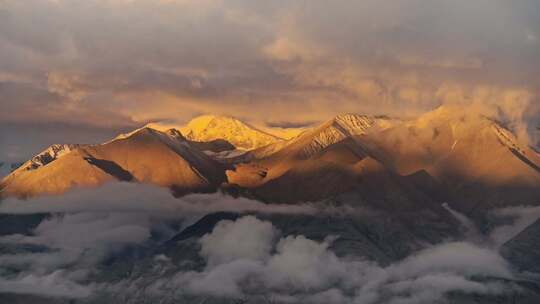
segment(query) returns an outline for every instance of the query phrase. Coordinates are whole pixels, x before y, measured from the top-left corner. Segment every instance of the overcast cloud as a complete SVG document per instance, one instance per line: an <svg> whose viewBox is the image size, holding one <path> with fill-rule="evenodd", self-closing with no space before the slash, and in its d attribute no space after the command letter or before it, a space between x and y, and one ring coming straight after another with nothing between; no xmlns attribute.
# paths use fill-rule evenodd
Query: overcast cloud
<svg viewBox="0 0 540 304"><path fill-rule="evenodd" d="M300 124L326 119L339 112L386 113L396 115L416 115L444 103L474 105L503 119L529 122L529 134L535 137L539 107L540 2L533 0L426 1L404 0L383 3L373 0L351 1L247 1L240 0L164 1L130 0L30 0L26 1L2 0L0 6L0 138L25 155L34 148L4 129L13 124L41 124L52 128L68 124L73 129L97 129L85 142L101 141L105 135L143 124L148 121L173 120L182 122L198 114L211 113L231 115L256 122ZM50 143L65 141L64 131L59 130ZM0 159L16 159L2 148ZM39 138L39 128L33 128L32 138Z"/></svg>

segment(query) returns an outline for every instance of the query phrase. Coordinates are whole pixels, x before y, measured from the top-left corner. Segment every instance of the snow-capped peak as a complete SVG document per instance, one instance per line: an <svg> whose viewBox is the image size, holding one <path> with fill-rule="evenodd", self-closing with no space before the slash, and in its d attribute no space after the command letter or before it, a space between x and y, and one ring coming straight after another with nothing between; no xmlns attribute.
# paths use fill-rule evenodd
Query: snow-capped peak
<svg viewBox="0 0 540 304"><path fill-rule="evenodd" d="M209 141L218 139L222 139L229 142L239 149L249 150L268 145L283 139L276 136L266 133L239 120L231 117L208 115L204 115L195 118L189 122L186 126L180 129L182 133L187 138L194 141Z"/></svg>
<svg viewBox="0 0 540 304"><path fill-rule="evenodd" d="M312 139L309 144L304 147L304 155L309 156L323 149L348 137L366 134L371 128L380 127L378 121L380 120L371 116L356 114L341 114L328 121L312 131L311 134Z"/></svg>
<svg viewBox="0 0 540 304"><path fill-rule="evenodd" d="M17 169L14 171L25 170L34 170L46 165L52 162L68 153L73 150L81 146L82 145L76 144L54 144L49 147L43 151L33 157L29 160L23 164Z"/></svg>
<svg viewBox="0 0 540 304"><path fill-rule="evenodd" d="M376 121L375 118L366 115L352 114L340 114L333 119L333 125L342 129L342 131L348 133L348 135L358 135L363 134L370 128L374 125Z"/></svg>

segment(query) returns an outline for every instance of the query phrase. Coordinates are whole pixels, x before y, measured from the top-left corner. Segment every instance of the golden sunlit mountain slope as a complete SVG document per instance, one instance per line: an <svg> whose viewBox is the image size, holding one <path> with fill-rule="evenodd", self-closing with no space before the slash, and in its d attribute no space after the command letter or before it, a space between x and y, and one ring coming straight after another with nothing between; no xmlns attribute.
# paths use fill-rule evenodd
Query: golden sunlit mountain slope
<svg viewBox="0 0 540 304"><path fill-rule="evenodd" d="M30 161L23 167L4 179L2 183L2 195L36 195L42 193L61 193L74 186L94 186L115 178L155 184L176 189L178 193L215 189L224 183L230 191L239 191L266 201L294 202L318 200L355 190L371 196L370 192L384 191L396 197L420 197L418 191L440 201L449 201L464 211L499 206L540 203L540 157L537 152L519 143L513 134L497 122L484 116L452 107L443 107L412 120L403 120L352 114L340 115L289 140L283 140L272 137L273 143L250 151L238 157L225 160L218 155L201 152L220 148L215 143L241 142L256 146L263 143L267 135L252 129L236 120L207 116L197 119L188 130L193 140L186 139L176 128L163 132L147 127L122 135L104 144L79 146L54 146L33 159L44 162Z"/></svg>
<svg viewBox="0 0 540 304"><path fill-rule="evenodd" d="M281 161L292 158L305 159L327 147L349 137L356 135L365 134L369 131L380 130L390 127L396 121L386 118L377 118L364 115L352 114L343 114L310 129L306 129L297 136L287 141L278 142L249 152L238 158L239 161L249 161L253 160L266 162L271 161Z"/></svg>
<svg viewBox="0 0 540 304"><path fill-rule="evenodd" d="M356 115L341 115L287 142L275 144L249 152L239 159L242 163L237 165L236 170L227 171L229 183L238 185L256 193L265 193L264 198L268 200L292 201L315 200L356 188L366 176L362 169L365 163L377 163L381 172L392 172L395 176L410 177L411 181L441 199L458 201L465 210L508 204L540 203L540 158L537 152L518 143L514 135L494 120L478 114L451 107L442 107L416 119L407 121L379 119ZM428 188L435 183L440 184L438 192Z"/></svg>
<svg viewBox="0 0 540 304"><path fill-rule="evenodd" d="M379 163L368 157L354 140L352 136L386 128L392 123L387 119L380 119L363 115L345 114L336 117L284 143L278 143L252 151L238 159L244 162L236 165L236 169L227 171L229 183L250 189L264 200L289 202L311 200L316 200L350 190L358 183L360 177L365 174L366 166L371 167L371 163Z"/></svg>
<svg viewBox="0 0 540 304"><path fill-rule="evenodd" d="M75 144L54 144L49 147L40 153L36 155L31 159L24 163L14 171L15 175L18 172L36 169L49 163L61 157L71 151L83 145Z"/></svg>
<svg viewBox="0 0 540 304"><path fill-rule="evenodd" d="M279 137L260 130L252 126L237 119L230 117L210 115L203 115L192 119L186 126L179 126L175 124L157 123L149 123L147 127L163 131L172 128L176 128L189 140L200 142L207 142L217 140L224 140L230 143L239 149L246 150L250 150L271 144L277 142L284 140Z"/></svg>
<svg viewBox="0 0 540 304"><path fill-rule="evenodd" d="M132 133L104 144L83 146L77 148L67 153L62 157L35 169L17 171L6 177L2 182L2 196L30 196L42 194L58 194L66 191L75 186L84 187L99 185L111 180L119 180L143 182L171 188L177 194L213 190L225 180L224 169L223 165L215 161L189 144L177 130L170 130L166 133L148 128L144 128Z"/></svg>
<svg viewBox="0 0 540 304"><path fill-rule="evenodd" d="M93 187L115 179L114 176L89 163L86 159L89 155L82 149L75 149L61 158L35 170L26 170L18 172L14 172L3 179L1 183L0 197L14 196L23 198L28 197L47 194L60 194L74 187Z"/></svg>
<svg viewBox="0 0 540 304"><path fill-rule="evenodd" d="M364 150L400 175L409 175L423 169L455 193L466 209L478 207L484 204L495 205L503 205L509 202L515 204L540 203L540 156L536 151L518 142L514 135L499 123L482 115L452 107L443 107L426 114L415 120L396 125L389 129L355 138Z"/></svg>
<svg viewBox="0 0 540 304"><path fill-rule="evenodd" d="M371 152L375 153L400 174L410 174L421 169L425 169L433 175L439 178L448 180L454 175L461 177L479 179L493 184L502 183L517 179L523 182L538 183L538 167L533 164L540 162L540 156L533 150L526 146L519 144L514 135L497 122L493 120L475 113L470 113L453 108L443 107L426 114L415 120L400 124L376 134L371 134L364 138L359 138L362 142L367 143Z"/></svg>

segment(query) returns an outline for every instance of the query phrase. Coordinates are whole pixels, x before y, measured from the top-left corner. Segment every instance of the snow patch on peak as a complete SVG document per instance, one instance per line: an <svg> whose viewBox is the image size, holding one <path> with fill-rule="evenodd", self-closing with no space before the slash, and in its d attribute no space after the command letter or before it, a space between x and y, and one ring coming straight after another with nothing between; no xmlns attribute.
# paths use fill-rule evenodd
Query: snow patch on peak
<svg viewBox="0 0 540 304"><path fill-rule="evenodd" d="M305 133L292 141L292 144L304 142L303 147L301 152L303 157L309 157L321 151L332 144L339 142L349 137L353 136L366 134L371 128L378 126L378 120L371 116L355 114L342 114L335 117L331 120L310 131Z"/></svg>
<svg viewBox="0 0 540 304"><path fill-rule="evenodd" d="M203 132L207 127L213 123L216 124L218 123L237 124L238 120L228 117L220 117L213 115L202 115L192 119L184 128L189 128L190 131L198 133L199 132Z"/></svg>
<svg viewBox="0 0 540 304"><path fill-rule="evenodd" d="M119 140L127 139L133 136L141 133L158 134L162 133L177 140L182 140L182 141L186 140L180 131L176 128L169 128L169 126L165 127L161 126L157 124L148 124L140 128L134 130L128 133L124 133L117 136L111 140L104 143L102 145L108 144L113 142Z"/></svg>
<svg viewBox="0 0 540 304"><path fill-rule="evenodd" d="M285 142L279 142L248 153L244 157L244 159L261 159L270 157L274 155L282 156L286 153L289 157L293 155L303 158L308 158L318 153L333 144L354 136L363 135L376 130L381 130L389 128L395 124L396 120L384 117L378 117L356 114L341 114L315 127L307 129L297 136Z"/></svg>
<svg viewBox="0 0 540 304"><path fill-rule="evenodd" d="M54 144L49 147L43 151L36 155L26 162L21 165L21 167L17 168L14 172L26 170L34 170L46 165L54 161L70 152L75 149L81 146L80 144Z"/></svg>
<svg viewBox="0 0 540 304"><path fill-rule="evenodd" d="M120 134L111 140L108 141L102 144L107 144L115 141L118 140L129 138L131 136L145 128L148 128L145 126L140 128L139 128L127 133L124 133Z"/></svg>
<svg viewBox="0 0 540 304"><path fill-rule="evenodd" d="M375 124L376 120L372 117L366 115L350 114L342 114L335 117L333 121L340 127L350 135L358 135L363 134L370 128Z"/></svg>

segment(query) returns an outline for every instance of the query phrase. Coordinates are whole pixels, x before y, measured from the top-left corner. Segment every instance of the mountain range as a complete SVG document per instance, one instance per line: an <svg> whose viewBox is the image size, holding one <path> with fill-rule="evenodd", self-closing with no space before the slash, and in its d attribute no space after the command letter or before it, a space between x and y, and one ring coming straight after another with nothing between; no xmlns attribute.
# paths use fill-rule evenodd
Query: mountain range
<svg viewBox="0 0 540 304"><path fill-rule="evenodd" d="M491 118L449 107L442 107L417 118L408 120L352 114L339 115L319 125L304 129L297 135L288 139L269 134L231 117L204 116L195 118L185 126L167 129L165 125L151 124L102 144L89 145L69 144L55 144L33 157L2 180L0 196L26 197L44 194L60 194L74 187L94 187L116 179L153 184L174 189L176 193L204 192L222 189L268 202L292 203L321 200L352 191L374 193L372 187L391 187L385 191L403 191L404 187L427 194L431 198L450 202L460 211L471 213L495 207L540 203L540 154L533 149L519 142L513 134L501 124ZM399 185L388 185L389 180L400 180Z"/></svg>
<svg viewBox="0 0 540 304"><path fill-rule="evenodd" d="M540 206L540 154L517 138L504 124L490 117L454 107L445 106L412 119L344 113L317 125L295 129L277 129L256 127L234 118L208 115L196 118L185 125L153 123L100 144L55 144L34 156L3 179L0 184L0 200L29 199L65 194L81 188L98 191L118 180L136 185L149 184L168 189L177 200L182 200L186 194L220 192L229 197L254 201L270 206L320 206L337 212L314 214L258 212L210 212L186 225L175 234L149 246L138 247L104 262L102 282L114 284L122 280L130 280L153 291L154 283L178 271L201 271L211 267L211 260L205 261L201 247L207 237L246 215L257 215L257 220L270 222L284 236L298 235L325 244L330 236L337 236L327 247L340 259L358 256L389 269L400 263L414 261L415 254L449 242L478 240L481 245L492 246L508 263L528 276L510 279L491 274L472 277L475 283L501 284L508 283L517 288L509 295L465 295L459 291L448 295L457 303L535 303L540 299L540 282L537 278L540 249L538 243L540 220L534 217L493 246L491 235L499 235L512 226L509 217L498 215ZM33 230L43 216L18 221L0 214L0 234L23 234ZM143 287L128 293L117 292L117 297L80 303L143 303L146 298ZM219 298L179 297L185 303L230 303ZM163 257L175 271L163 272L156 264L156 256ZM253 292L250 303L274 303L257 292ZM32 247L9 249L20 254L38 250ZM303 251L289 266L305 263ZM175 303L179 298L158 298L164 303ZM471 257L466 255L451 262L460 263ZM234 272L221 281L218 286L238 273ZM428 254L427 261L440 262ZM236 243L231 246L244 248L245 244ZM162 227L151 234L164 233ZM383 299L375 303L386 303Z"/></svg>

